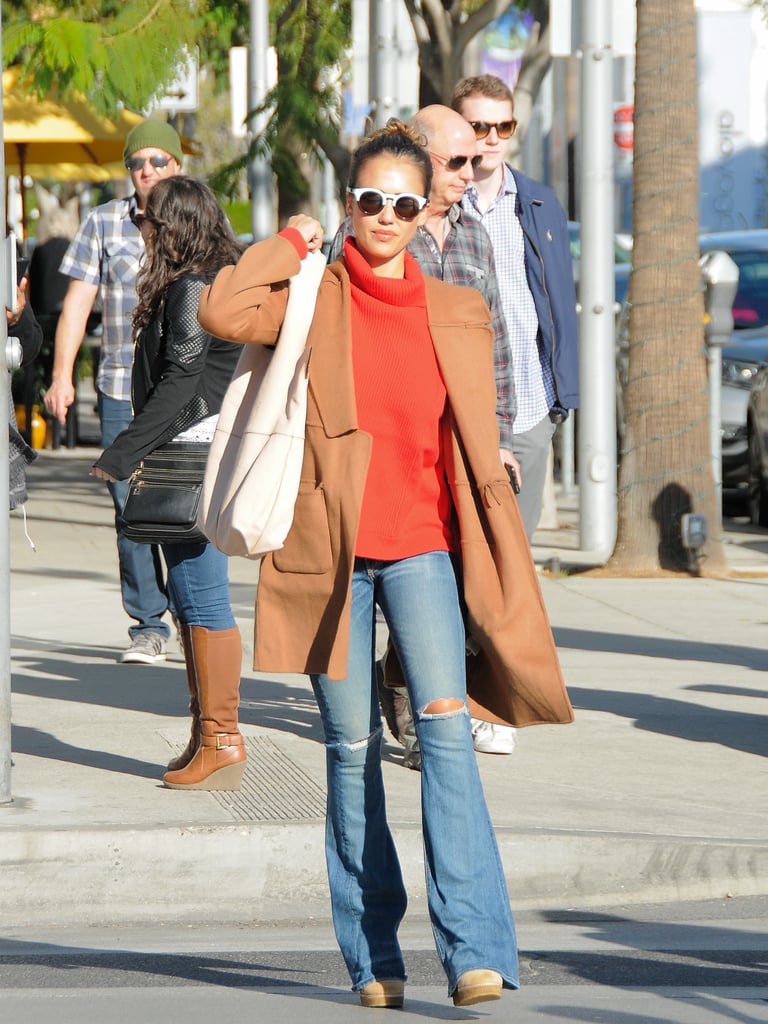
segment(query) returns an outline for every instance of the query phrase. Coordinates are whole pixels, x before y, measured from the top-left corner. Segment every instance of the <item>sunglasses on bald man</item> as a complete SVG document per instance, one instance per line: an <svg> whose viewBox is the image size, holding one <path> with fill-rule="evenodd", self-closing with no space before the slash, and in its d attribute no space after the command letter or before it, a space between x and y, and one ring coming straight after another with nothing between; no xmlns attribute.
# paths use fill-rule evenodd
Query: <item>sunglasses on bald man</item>
<svg viewBox="0 0 768 1024"><path fill-rule="evenodd" d="M466 156L464 155L458 155L451 157L444 157L429 150L430 155L441 163L451 172L456 172L462 169L469 162L475 171L483 160L481 155Z"/></svg>

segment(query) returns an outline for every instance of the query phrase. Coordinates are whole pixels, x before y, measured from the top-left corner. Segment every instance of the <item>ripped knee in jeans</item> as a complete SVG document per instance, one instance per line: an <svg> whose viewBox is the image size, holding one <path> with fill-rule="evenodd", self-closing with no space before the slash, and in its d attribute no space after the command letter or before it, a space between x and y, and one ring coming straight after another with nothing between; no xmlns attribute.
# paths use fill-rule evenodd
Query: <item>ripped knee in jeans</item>
<svg viewBox="0 0 768 1024"><path fill-rule="evenodd" d="M421 709L420 714L428 716L447 716L454 715L463 711L466 707L465 703L457 698L439 698L429 702L426 706Z"/></svg>
<svg viewBox="0 0 768 1024"><path fill-rule="evenodd" d="M343 742L337 742L325 745L332 748L353 752L367 749L381 743L381 738L383 731L383 727L379 726L365 737L358 740Z"/></svg>

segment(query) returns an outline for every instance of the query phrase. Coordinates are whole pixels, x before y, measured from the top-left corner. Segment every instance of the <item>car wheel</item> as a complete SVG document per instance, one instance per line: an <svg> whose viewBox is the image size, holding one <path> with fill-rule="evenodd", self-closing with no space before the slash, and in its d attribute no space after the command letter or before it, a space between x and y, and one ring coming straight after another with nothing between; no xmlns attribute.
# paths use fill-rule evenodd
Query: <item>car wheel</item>
<svg viewBox="0 0 768 1024"><path fill-rule="evenodd" d="M754 430L750 430L749 441L749 514L751 522L762 527L768 527L768 484L763 476L762 461L759 441Z"/></svg>

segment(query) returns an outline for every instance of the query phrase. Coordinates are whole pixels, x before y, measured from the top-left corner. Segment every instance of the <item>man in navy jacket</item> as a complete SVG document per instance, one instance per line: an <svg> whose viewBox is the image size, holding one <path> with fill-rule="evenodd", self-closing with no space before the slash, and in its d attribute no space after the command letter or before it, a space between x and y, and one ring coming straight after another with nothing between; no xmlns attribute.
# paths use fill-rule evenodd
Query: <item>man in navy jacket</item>
<svg viewBox="0 0 768 1024"><path fill-rule="evenodd" d="M508 166L504 161L507 144L516 127L512 95L506 85L494 75L483 75L461 80L454 91L453 107L473 126L482 159L461 203L465 212L481 220L492 241L502 305L511 346L518 405L514 426L515 444L513 450L521 465L520 508L530 540L539 521L549 451L555 427L578 402L578 331L575 293L566 217L553 191Z"/></svg>
<svg viewBox="0 0 768 1024"><path fill-rule="evenodd" d="M513 451L521 467L519 506L530 541L540 518L549 455L556 427L578 403L578 328L575 293L566 216L553 191L508 166L503 158L516 126L512 93L497 76L483 75L462 79L455 88L452 105L473 127L481 160L460 204L465 212L481 221L492 241L502 309L507 325L517 397L517 411L513 426ZM511 753L514 748L514 729L473 720L474 749L490 753Z"/></svg>

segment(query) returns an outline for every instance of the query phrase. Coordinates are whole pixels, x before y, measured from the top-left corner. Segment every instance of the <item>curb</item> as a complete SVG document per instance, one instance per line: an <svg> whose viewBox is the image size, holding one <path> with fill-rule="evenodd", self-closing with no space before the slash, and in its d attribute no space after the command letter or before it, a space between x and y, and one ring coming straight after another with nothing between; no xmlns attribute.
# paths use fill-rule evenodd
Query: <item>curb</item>
<svg viewBox="0 0 768 1024"><path fill-rule="evenodd" d="M0 860L0 874L3 880L0 910L5 927L81 925L88 926L158 922L183 924L205 919L207 924L249 925L256 921L296 920L329 916L323 822L274 824L44 831L4 831ZM692 837L561 832L523 833L504 828L496 830L513 909L551 908L763 895L768 877L768 844L746 840L739 842ZM392 828L409 894L410 914L426 914L421 828L407 825Z"/></svg>

